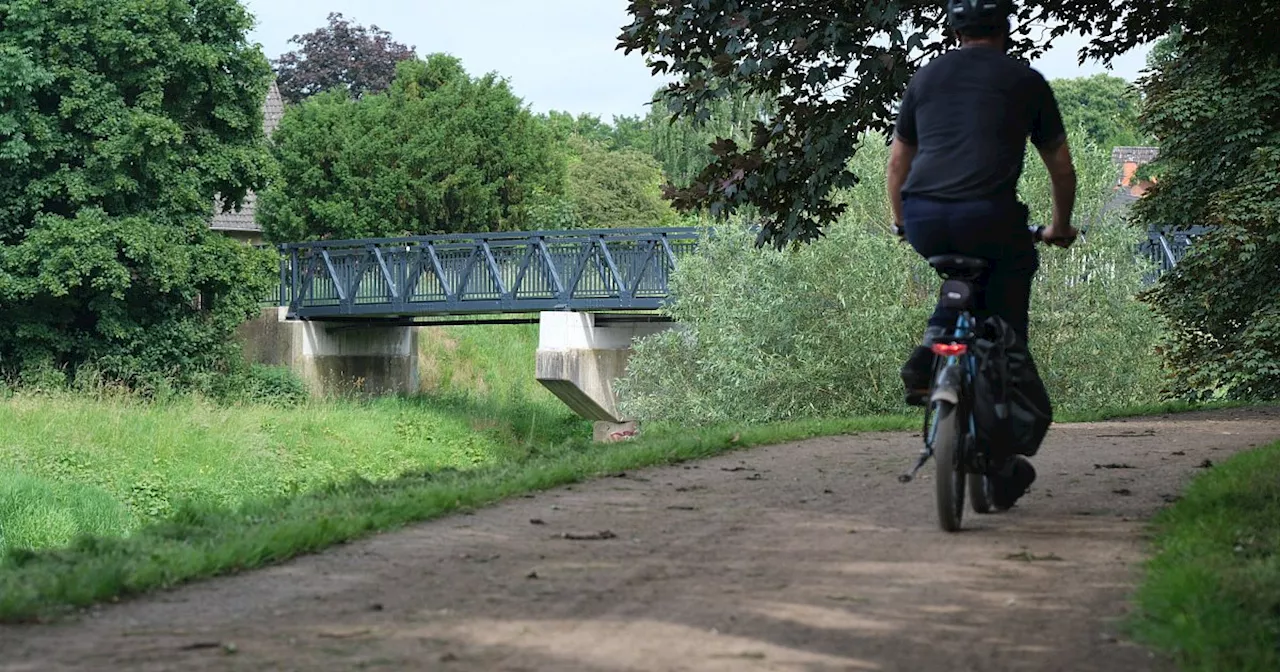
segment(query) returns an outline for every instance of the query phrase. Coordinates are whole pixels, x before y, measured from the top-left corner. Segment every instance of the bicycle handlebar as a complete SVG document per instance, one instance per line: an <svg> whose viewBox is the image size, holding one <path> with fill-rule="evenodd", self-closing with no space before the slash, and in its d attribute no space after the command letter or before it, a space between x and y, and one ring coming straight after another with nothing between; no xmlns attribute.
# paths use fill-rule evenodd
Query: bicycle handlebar
<svg viewBox="0 0 1280 672"><path fill-rule="evenodd" d="M1030 225L1026 228L1032 233L1035 242L1047 244L1056 244L1056 242L1044 238L1043 233L1047 227L1040 225ZM905 231L896 224L891 224L890 228L893 234L900 240L905 240ZM1075 237L1072 237L1068 242L1074 242Z"/></svg>

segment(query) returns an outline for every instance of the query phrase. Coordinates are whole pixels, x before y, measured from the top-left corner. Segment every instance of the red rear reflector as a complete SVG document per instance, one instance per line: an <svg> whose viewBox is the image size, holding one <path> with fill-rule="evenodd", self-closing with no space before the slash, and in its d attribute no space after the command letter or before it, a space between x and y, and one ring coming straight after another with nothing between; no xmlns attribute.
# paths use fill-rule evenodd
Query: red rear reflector
<svg viewBox="0 0 1280 672"><path fill-rule="evenodd" d="M968 349L967 344L959 343L952 344L948 343L936 343L931 346L932 351L937 355L947 357L958 356L966 354Z"/></svg>

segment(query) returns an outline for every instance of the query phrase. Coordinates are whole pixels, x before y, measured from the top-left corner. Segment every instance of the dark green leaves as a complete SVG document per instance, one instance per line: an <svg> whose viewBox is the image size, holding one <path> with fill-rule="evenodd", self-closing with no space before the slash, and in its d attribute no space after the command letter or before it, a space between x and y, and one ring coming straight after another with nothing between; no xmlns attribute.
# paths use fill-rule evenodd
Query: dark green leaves
<svg viewBox="0 0 1280 672"><path fill-rule="evenodd" d="M564 175L563 156L554 145L551 130L528 111L502 81L493 76L470 78L456 58L435 54L426 60L404 60L389 92L352 100L339 91L322 94L288 110L273 138L282 173L262 199L261 221L269 238L283 242L332 238L342 239L420 234L507 230L522 226L525 207L536 192L562 193Z"/></svg>
<svg viewBox="0 0 1280 672"><path fill-rule="evenodd" d="M0 325L0 376L35 367L58 367L67 374L90 362L109 378L129 382L156 375L183 382L225 363L234 327L254 310L272 276L270 259L208 231L216 193L232 204L265 184L271 165L263 138L261 108L271 75L265 58L245 37L252 19L236 0L20 0L0 4L0 153Z"/></svg>
<svg viewBox="0 0 1280 672"><path fill-rule="evenodd" d="M1149 101L1144 118L1151 132L1161 139L1161 155L1156 167L1158 184L1137 211L1143 224L1174 229L1200 225L1214 225L1216 232L1198 241L1185 261L1147 296L1170 325L1165 357L1175 376L1172 391L1186 396L1275 399L1280 388L1280 298L1280 102L1280 53L1273 42L1255 36L1280 34L1280 8L1268 3L1221 0L1189 2L1188 22L1179 37L1153 49L1155 71L1143 84Z"/></svg>
<svg viewBox="0 0 1280 672"><path fill-rule="evenodd" d="M708 208L723 215L750 205L763 219L761 242L782 246L789 242L813 240L842 210L830 200L835 190L857 181L846 168L858 139L865 133L891 130L894 107L912 74L925 61L949 48L942 22L941 3L931 0L667 0L632 0L630 10L633 21L619 35L619 48L629 53L635 50L663 63L663 70L680 78L665 94L674 115L700 121L708 108L732 93L758 94L776 100L776 111L768 123L756 124L751 141L719 157L686 186L671 193L681 208ZM1058 0L1042 3L1020 3L1015 53L1034 56L1044 47L1028 38L1030 24L1058 23L1054 35L1113 27L1089 48L1096 55L1112 55L1166 31L1176 11L1155 0L1126 5L1104 0Z"/></svg>

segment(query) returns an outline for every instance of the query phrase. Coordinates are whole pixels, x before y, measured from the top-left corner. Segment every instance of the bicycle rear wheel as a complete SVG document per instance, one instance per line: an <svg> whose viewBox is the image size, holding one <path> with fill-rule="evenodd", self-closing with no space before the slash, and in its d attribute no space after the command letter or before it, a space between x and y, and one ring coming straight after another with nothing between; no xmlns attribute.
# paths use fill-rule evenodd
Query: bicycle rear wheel
<svg viewBox="0 0 1280 672"><path fill-rule="evenodd" d="M933 419L933 434L932 445L936 467L936 501L939 524L944 531L955 532L960 530L964 511L966 478L961 462L961 436L959 420L952 404L944 401L935 401L931 406L930 412Z"/></svg>
<svg viewBox="0 0 1280 672"><path fill-rule="evenodd" d="M968 477L968 484L970 504L975 512L981 514L991 513L993 507L991 491L991 482L987 475L970 473Z"/></svg>

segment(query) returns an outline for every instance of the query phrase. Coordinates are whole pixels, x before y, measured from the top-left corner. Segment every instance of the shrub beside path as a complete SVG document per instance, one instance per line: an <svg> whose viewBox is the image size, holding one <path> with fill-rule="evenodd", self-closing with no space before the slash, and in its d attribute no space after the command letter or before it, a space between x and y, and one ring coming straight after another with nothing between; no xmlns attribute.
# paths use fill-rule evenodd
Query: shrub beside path
<svg viewBox="0 0 1280 672"><path fill-rule="evenodd" d="M820 439L739 453L692 464L616 475L380 536L262 571L202 583L128 603L96 609L74 621L52 625L0 627L0 670L438 669L443 670L1070 670L1123 671L1172 669L1170 663L1127 641L1119 627L1143 557L1144 522L1178 493L1191 476L1238 451L1280 439L1280 409L1243 409L1055 427L1036 462L1041 478L1023 503L1008 514L966 517L966 531L951 536L937 530L929 478L902 486L895 478L913 459L920 439L904 433Z"/></svg>

